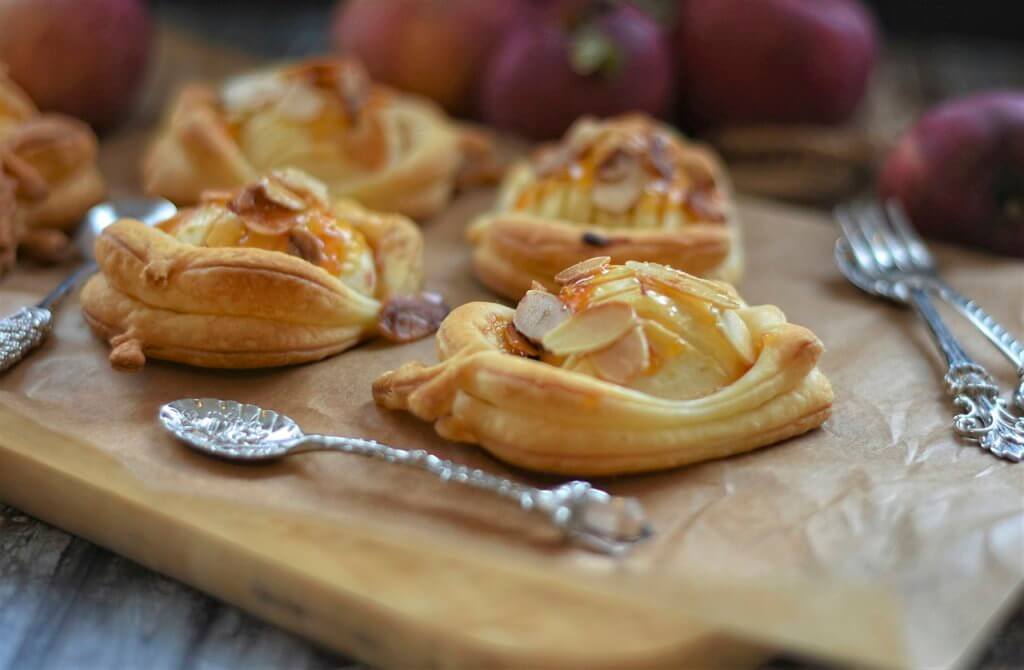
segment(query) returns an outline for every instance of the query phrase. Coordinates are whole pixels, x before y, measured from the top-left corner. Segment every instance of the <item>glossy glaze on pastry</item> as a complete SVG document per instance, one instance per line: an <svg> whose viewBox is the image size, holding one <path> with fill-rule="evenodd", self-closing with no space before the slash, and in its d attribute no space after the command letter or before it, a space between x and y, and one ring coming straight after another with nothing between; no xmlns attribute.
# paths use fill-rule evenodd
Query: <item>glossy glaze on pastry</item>
<svg viewBox="0 0 1024 670"><path fill-rule="evenodd" d="M273 169L295 166L325 183L333 195L351 198L373 209L420 217L435 213L448 202L461 158L457 134L451 122L430 102L374 84L359 63L344 59L307 61L241 75L224 83L219 89L197 84L187 86L179 95L143 162L143 182L148 193L164 196L180 204L194 204L205 189L234 189Z"/></svg>
<svg viewBox="0 0 1024 670"><path fill-rule="evenodd" d="M266 176L239 190L207 192L196 207L186 209L152 229L134 220L122 220L107 228L95 243L100 272L83 288L82 308L89 325L112 345L111 364L120 369L138 369L147 356L207 367L240 368L275 366L316 360L341 351L376 334L388 301L416 294L422 283L422 238L416 226L403 216L375 214L352 202L329 203L325 185L296 170L282 170Z"/></svg>
<svg viewBox="0 0 1024 670"><path fill-rule="evenodd" d="M13 189L15 208L8 205L7 218L0 218L0 226L10 232L5 236L17 240L34 231L49 229L69 230L75 226L88 208L102 200L105 194L105 183L96 165L97 141L91 129L83 122L59 114L41 114L29 97L8 76L0 63L0 179L6 183L0 187L0 211L4 210L3 198L9 199ZM0 247L6 248L12 245L0 242Z"/></svg>
<svg viewBox="0 0 1024 670"><path fill-rule="evenodd" d="M833 391L817 365L823 346L811 331L789 323L775 306L747 306L728 283L704 280L658 264L641 262L613 265L607 257L590 259L557 275L557 294L538 286L528 292L515 310L494 303L474 302L454 309L436 333L440 364L410 363L377 379L373 389L377 404L406 411L432 423L443 438L480 445L502 460L533 470L572 475L608 475L658 470L749 451L814 429L829 417Z"/></svg>
<svg viewBox="0 0 1024 670"><path fill-rule="evenodd" d="M739 231L731 199L730 187L721 164L708 148L689 142L669 128L643 115L630 115L602 121L586 118L577 121L560 143L540 147L531 158L516 165L506 174L494 210L478 218L469 230L475 271L482 282L506 298L519 299L535 280L554 290L553 276L561 269L597 254L610 256L617 263L638 259L670 265L700 276L736 281L742 269Z"/></svg>

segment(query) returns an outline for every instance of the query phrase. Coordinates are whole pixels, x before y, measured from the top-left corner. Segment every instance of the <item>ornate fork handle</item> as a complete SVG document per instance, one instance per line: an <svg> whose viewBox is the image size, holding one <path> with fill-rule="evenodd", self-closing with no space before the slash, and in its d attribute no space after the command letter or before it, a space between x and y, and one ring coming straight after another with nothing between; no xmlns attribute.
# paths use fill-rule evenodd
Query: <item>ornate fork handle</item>
<svg viewBox="0 0 1024 670"><path fill-rule="evenodd" d="M1019 381L1014 393L1014 403L1019 409L1024 409L1024 346L1017 340L990 315L976 303L943 282L939 282L937 286L938 295L953 306L981 331L1016 367Z"/></svg>
<svg viewBox="0 0 1024 670"><path fill-rule="evenodd" d="M53 328L53 316L49 309L41 307L25 307L0 320L0 372L5 371L13 366L44 341Z"/></svg>
<svg viewBox="0 0 1024 670"><path fill-rule="evenodd" d="M928 293L919 287L908 287L910 302L925 321L935 342L946 359L948 366L945 381L957 407L962 412L954 418L953 425L955 431L965 438L975 442L982 448L997 456L1017 463L1024 458L1024 422L1011 414L999 394L999 390L986 370L967 355L944 323L936 310Z"/></svg>
<svg viewBox="0 0 1024 670"><path fill-rule="evenodd" d="M484 490L514 501L525 511L538 512L571 540L591 549L610 554L622 553L653 533L640 504L635 498L613 496L583 481L572 481L551 489L533 488L487 472L438 457L424 450L407 450L390 447L371 440L321 435L307 435L297 439L291 451L295 453L310 451L330 450L369 457L430 472L442 479Z"/></svg>

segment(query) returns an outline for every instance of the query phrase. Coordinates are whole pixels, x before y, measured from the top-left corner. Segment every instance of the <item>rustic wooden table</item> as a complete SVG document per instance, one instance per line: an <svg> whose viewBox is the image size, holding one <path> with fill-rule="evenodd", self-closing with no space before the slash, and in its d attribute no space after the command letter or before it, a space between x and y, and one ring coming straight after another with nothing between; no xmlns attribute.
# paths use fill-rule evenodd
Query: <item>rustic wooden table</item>
<svg viewBox="0 0 1024 670"><path fill-rule="evenodd" d="M181 670L221 668L358 668L363 666L339 657L179 583L0 504L0 670L76 668L175 668ZM162 20L181 25L224 43L276 58L317 52L325 47L324 28L328 6L324 1L305 6L288 3L284 12L280 3L248 3L243 13L232 3L178 2L165 0L155 3ZM1024 85L1024 45L966 42L950 39L899 44L890 54L888 70L906 81L900 91L920 104L980 88ZM1005 670L1024 668L1024 602L976 660L977 670ZM804 668L817 667L795 659L772 660L765 668Z"/></svg>

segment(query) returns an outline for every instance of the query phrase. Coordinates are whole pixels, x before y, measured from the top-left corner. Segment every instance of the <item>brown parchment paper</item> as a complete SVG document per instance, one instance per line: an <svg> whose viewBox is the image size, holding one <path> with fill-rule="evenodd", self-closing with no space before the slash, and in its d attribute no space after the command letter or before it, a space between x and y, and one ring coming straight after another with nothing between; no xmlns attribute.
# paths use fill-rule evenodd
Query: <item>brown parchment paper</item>
<svg viewBox="0 0 1024 670"><path fill-rule="evenodd" d="M1024 582L1024 465L1010 465L955 440L949 426L953 410L941 385L942 365L914 315L862 295L844 283L831 262L834 229L824 216L754 201L741 202L748 270L740 288L749 303L777 303L792 321L812 328L829 348L821 364L837 391L834 416L822 430L754 454L655 475L597 482L615 494L639 496L658 531L654 540L620 563L565 546L533 519L510 510L506 503L411 472L360 459L319 453L256 469L212 462L190 453L163 434L154 421L158 405L183 396L213 396L257 403L285 412L309 430L369 437L401 447L416 447L540 484L552 481L510 470L473 447L445 443L425 423L374 407L368 390L375 376L408 360L435 360L432 339L400 347L372 343L317 364L262 372L226 373L152 362L134 376L114 373L106 363L108 347L90 335L72 299L61 310L56 333L43 348L0 378L0 405L64 433L86 440L97 458L113 459L156 492L294 511L340 525L356 523L400 536L410 543L442 544L536 572L577 580L692 617L773 645L857 663L905 668L950 667L963 664ZM495 299L472 278L462 233L467 221L490 204L490 192L461 197L446 213L426 223L428 288L443 292L452 306L472 299ZM1024 264L966 252L939 249L950 280L1018 334L1024 334ZM193 46L167 45L165 36L158 87L166 97L175 79L210 68L240 69L245 57L212 59ZM102 164L116 194L132 192L145 132L131 131L106 140ZM0 282L0 313L35 301L59 280L62 272L23 268ZM1008 385L1013 370L978 336L956 321L969 349ZM142 123L152 123L159 101L148 104Z"/></svg>
<svg viewBox="0 0 1024 670"><path fill-rule="evenodd" d="M73 300L62 308L55 336L43 348L0 379L0 403L53 428L86 439L101 455L115 459L150 487L174 494L229 498L330 519L357 519L412 538L496 552L537 568L602 578L602 584L785 646L892 667L948 667L962 661L1020 584L1024 575L1024 467L1003 462L953 439L949 426L952 409L940 385L942 369L922 329L910 313L864 297L841 281L829 256L835 234L829 222L806 212L746 201L741 206L750 266L741 288L750 303L778 303L793 321L813 328L829 348L822 365L836 389L835 415L821 431L744 456L655 475L601 481L612 493L639 496L659 531L655 540L617 565L562 545L536 522L481 494L436 482L431 477L356 458L316 454L259 469L212 463L172 443L153 421L159 404L182 396L214 396L258 403L288 413L309 430L370 437L401 447L416 447L544 484L548 480L509 470L471 446L448 444L410 416L376 409L369 395L370 382L381 372L413 359L434 360L432 339L400 347L372 343L317 364L268 371L229 373L150 362L140 374L117 374L106 364L107 346L90 335ZM462 232L467 220L490 204L490 192L461 197L444 215L426 223L428 287L443 292L452 304L492 297L472 279ZM1022 329L1021 264L945 249L941 255L951 280L1012 328ZM57 272L24 269L0 283L0 310L7 311L35 299L59 277ZM960 327L972 350L1008 383L1013 374L979 337Z"/></svg>

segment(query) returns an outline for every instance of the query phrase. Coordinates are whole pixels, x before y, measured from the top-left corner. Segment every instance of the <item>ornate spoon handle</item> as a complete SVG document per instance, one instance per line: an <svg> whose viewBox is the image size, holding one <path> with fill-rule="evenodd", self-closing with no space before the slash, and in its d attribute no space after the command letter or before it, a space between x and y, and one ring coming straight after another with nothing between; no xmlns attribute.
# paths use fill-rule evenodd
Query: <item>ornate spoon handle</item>
<svg viewBox="0 0 1024 670"><path fill-rule="evenodd" d="M935 342L945 357L948 365L945 381L957 407L962 412L954 417L953 426L955 431L996 456L1015 462L1021 461L1024 456L1024 421L1013 416L1000 396L998 388L986 370L967 355L942 320L935 308L930 296L922 288L909 288L910 302L925 321Z"/></svg>
<svg viewBox="0 0 1024 670"><path fill-rule="evenodd" d="M5 371L13 366L44 341L52 329L53 321L53 316L49 309L42 307L25 307L0 320L0 372Z"/></svg>
<svg viewBox="0 0 1024 670"><path fill-rule="evenodd" d="M370 457L391 463L428 471L442 479L484 490L515 501L522 510L539 512L570 539L590 549L612 554L621 553L653 533L640 504L635 498L613 496L583 481L572 481L551 489L533 488L487 472L438 457L424 450L407 450L390 447L371 440L320 435L308 435L297 439L290 449L291 453L322 450L330 450Z"/></svg>
<svg viewBox="0 0 1024 670"><path fill-rule="evenodd" d="M938 295L947 302L954 307L972 323L1016 366L1019 382L1014 394L1014 403L1019 409L1024 409L1024 346L1017 340L990 315L975 302L944 283L940 283L938 287Z"/></svg>

